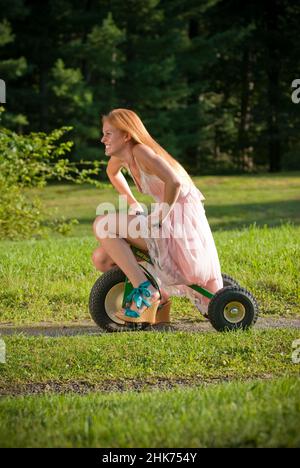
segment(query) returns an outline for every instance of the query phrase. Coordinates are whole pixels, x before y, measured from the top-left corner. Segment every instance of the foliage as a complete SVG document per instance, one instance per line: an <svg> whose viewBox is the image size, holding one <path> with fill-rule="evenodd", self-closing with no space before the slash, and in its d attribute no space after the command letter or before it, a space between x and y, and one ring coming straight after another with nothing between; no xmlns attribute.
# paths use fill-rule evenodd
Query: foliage
<svg viewBox="0 0 300 468"><path fill-rule="evenodd" d="M75 144L70 156L75 160L94 160L99 158L99 116L116 107L125 107L135 110L142 118L151 134L194 175L209 173L250 172L299 168L299 106L291 101L291 82L297 78L295 65L299 57L298 27L300 16L299 2L295 0L251 2L244 3L224 0L205 0L198 2L183 0L121 0L85 2L74 0L57 0L38 2L31 0L0 0L0 8L4 13L0 26L0 77L7 82L7 112L5 116L5 125L21 133L28 125L34 131L49 131L64 125L76 127Z"/></svg>
<svg viewBox="0 0 300 468"><path fill-rule="evenodd" d="M0 128L0 238L18 239L45 235L50 228L64 234L68 233L70 227L77 220L54 220L47 224L46 220L48 215L39 198L30 196L28 189L35 187L44 187L50 179L73 181L78 184L88 182L101 186L97 181L90 178L99 171L99 163L94 163L92 168L80 170L74 163L70 163L64 156L70 152L73 145L72 141L60 141L71 128L63 127L48 134L40 132L27 135L20 135L8 129Z"/></svg>

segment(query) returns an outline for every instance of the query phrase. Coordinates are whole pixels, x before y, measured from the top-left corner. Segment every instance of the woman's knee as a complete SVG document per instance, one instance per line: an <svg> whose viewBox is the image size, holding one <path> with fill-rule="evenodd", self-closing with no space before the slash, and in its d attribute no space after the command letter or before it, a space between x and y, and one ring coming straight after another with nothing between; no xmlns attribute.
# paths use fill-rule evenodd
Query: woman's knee
<svg viewBox="0 0 300 468"><path fill-rule="evenodd" d="M99 247L93 252L92 257L92 261L97 270L104 272L108 270L113 266L114 266L114 263L107 253L106 253L102 247Z"/></svg>

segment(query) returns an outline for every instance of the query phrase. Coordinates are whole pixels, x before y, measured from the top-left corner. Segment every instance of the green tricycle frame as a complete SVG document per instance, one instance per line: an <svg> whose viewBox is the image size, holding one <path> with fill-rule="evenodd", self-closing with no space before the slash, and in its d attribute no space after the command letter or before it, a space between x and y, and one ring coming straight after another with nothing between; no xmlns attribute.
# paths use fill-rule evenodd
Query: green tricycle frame
<svg viewBox="0 0 300 468"><path fill-rule="evenodd" d="M223 288L216 293L213 293L202 287L196 284L187 285L192 289L204 296L210 299L207 314L201 314L207 319L217 331L221 331L241 329L245 329L254 325L258 317L259 313L258 305L256 300L251 293L240 285L235 279L228 275L222 273L223 281ZM114 315L121 307L125 309L126 303L126 299L133 288L132 284L123 272L118 267L114 267L110 270L102 274L95 283L91 291L89 301L89 307L90 313L93 319L99 327L107 331L124 331L142 329L147 329L150 324L131 324L123 322ZM143 270L147 277L157 289L160 289L154 277L147 269L144 264L153 265L151 258L146 252L136 247L131 245L131 248L138 261L143 261L138 264Z"/></svg>

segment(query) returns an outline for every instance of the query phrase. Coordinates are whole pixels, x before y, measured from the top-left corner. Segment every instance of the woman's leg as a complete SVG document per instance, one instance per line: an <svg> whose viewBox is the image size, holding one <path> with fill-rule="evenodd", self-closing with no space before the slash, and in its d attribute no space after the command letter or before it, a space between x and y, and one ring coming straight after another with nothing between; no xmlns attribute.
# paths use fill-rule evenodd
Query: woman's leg
<svg viewBox="0 0 300 468"><path fill-rule="evenodd" d="M96 237L101 243L104 249L115 264L116 263L129 279L135 289L143 282L147 281L147 277L139 266L137 260L130 247L130 244L134 245L147 252L147 245L145 241L142 237L131 237L128 232L128 228L132 220L136 219L135 215L128 215L124 213L119 213L118 215L110 214L97 217L94 223L94 230ZM159 292L151 285L149 289L152 294L150 302L157 300L160 296ZM146 306L142 306L140 310L137 308L135 303L132 303L131 308L142 313ZM120 237L120 233L122 233L122 237ZM107 227L108 225L108 229L103 229Z"/></svg>
<svg viewBox="0 0 300 468"><path fill-rule="evenodd" d="M98 270L104 273L105 272L116 266L116 262L115 264L112 259L101 245L95 249L92 255L92 262L97 270ZM138 262L144 261L140 257L136 257Z"/></svg>
<svg viewBox="0 0 300 468"><path fill-rule="evenodd" d="M92 262L96 269L99 271L103 273L108 271L116 265L108 254L102 246L98 246L95 250L92 255ZM160 289L161 297L161 304L164 304L169 299L169 295L167 292L162 289ZM142 259L138 258L137 259L138 262L143 261Z"/></svg>
<svg viewBox="0 0 300 468"><path fill-rule="evenodd" d="M116 265L108 254L102 246L98 246L94 251L92 255L92 262L97 270L103 272L103 273L109 270Z"/></svg>

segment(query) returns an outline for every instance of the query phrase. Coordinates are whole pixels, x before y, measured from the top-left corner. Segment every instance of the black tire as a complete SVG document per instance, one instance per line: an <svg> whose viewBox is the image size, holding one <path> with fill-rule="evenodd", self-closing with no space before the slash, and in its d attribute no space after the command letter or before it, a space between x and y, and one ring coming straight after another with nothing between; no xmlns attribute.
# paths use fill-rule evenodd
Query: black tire
<svg viewBox="0 0 300 468"><path fill-rule="evenodd" d="M236 286L227 286L218 291L209 303L208 312L208 317L213 327L218 331L225 331L241 329L246 329L252 326L256 323L259 314L259 310L257 302L250 292L243 288Z"/></svg>
<svg viewBox="0 0 300 468"><path fill-rule="evenodd" d="M224 274L222 273L223 284L223 288L229 286L234 286L241 287L239 283L232 277L226 274ZM208 314L203 314L203 317L207 319L209 319Z"/></svg>
<svg viewBox="0 0 300 468"><path fill-rule="evenodd" d="M142 324L126 323L115 317L114 313L121 308L122 304L123 293L125 285L125 275L119 267L114 267L101 275L96 281L91 290L89 301L89 309L91 316L97 325L102 329L109 332L134 331L145 329L149 324Z"/></svg>
<svg viewBox="0 0 300 468"><path fill-rule="evenodd" d="M232 277L226 274L223 274L222 272L223 283L223 287L231 286L235 286L240 287L240 284Z"/></svg>

